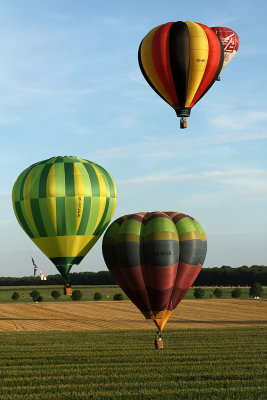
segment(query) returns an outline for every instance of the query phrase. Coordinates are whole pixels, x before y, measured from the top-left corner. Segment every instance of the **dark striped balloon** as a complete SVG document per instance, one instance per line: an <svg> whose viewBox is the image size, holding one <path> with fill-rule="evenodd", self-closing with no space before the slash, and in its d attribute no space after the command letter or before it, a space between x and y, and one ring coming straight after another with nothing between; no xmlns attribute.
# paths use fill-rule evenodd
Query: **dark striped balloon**
<svg viewBox="0 0 267 400"><path fill-rule="evenodd" d="M83 258L99 238L109 223L115 210L116 202L116 188L112 178L104 168L90 161L75 157L68 156L51 158L32 165L21 173L14 184L12 196L14 210L19 223L27 234L33 241L49 258L55 265L64 278L66 278L73 264L79 264Z"/></svg>
<svg viewBox="0 0 267 400"><path fill-rule="evenodd" d="M123 216L112 223L105 233L102 246L103 255L108 268L117 282L127 295L140 310L146 318L154 320L158 329L162 330L171 313L177 306L195 280L201 269L206 255L207 245L205 233L198 222L190 216L176 212L153 212L134 214Z"/></svg>
<svg viewBox="0 0 267 400"><path fill-rule="evenodd" d="M166 101L176 112L177 116L182 117L186 117L190 115L191 109L195 104L210 88L217 78L221 70L224 58L224 52L222 44L220 40L212 29L202 24L189 21L179 21L177 22L171 22L158 26L153 29L145 36L140 45L138 54L139 64L141 70L145 78L154 91Z"/></svg>

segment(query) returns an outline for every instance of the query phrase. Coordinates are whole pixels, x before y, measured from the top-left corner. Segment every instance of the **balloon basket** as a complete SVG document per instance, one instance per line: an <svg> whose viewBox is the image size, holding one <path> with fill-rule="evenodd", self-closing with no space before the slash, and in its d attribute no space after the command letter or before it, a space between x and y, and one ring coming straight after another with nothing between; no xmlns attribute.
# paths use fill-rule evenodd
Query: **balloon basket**
<svg viewBox="0 0 267 400"><path fill-rule="evenodd" d="M182 117L180 120L180 128L183 129L187 128L187 122L185 117Z"/></svg>
<svg viewBox="0 0 267 400"><path fill-rule="evenodd" d="M163 349L163 340L161 339L157 340L156 341L156 349Z"/></svg>
<svg viewBox="0 0 267 400"><path fill-rule="evenodd" d="M160 331L159 333L158 331L155 337L155 341L154 344L156 349L163 349L163 341L161 335Z"/></svg>
<svg viewBox="0 0 267 400"><path fill-rule="evenodd" d="M72 288L68 287L70 288L64 288L64 295L71 296L72 294Z"/></svg>

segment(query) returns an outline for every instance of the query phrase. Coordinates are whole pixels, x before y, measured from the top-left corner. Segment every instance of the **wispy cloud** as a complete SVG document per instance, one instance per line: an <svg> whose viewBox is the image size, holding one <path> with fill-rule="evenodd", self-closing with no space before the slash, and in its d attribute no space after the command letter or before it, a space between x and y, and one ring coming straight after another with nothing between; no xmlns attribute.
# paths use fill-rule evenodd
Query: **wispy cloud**
<svg viewBox="0 0 267 400"><path fill-rule="evenodd" d="M9 197L10 198L11 197L11 193L9 192L0 192L0 198L8 198Z"/></svg>
<svg viewBox="0 0 267 400"><path fill-rule="evenodd" d="M217 22L216 26L227 26L227 25L232 23L233 22L238 21L240 18L240 16L236 15L232 15L230 16L224 17L223 19L219 18L218 23Z"/></svg>
<svg viewBox="0 0 267 400"><path fill-rule="evenodd" d="M262 56L262 55L267 53L267 51L266 47L262 47L258 45L255 43L253 46L244 44L239 50L238 53L239 57L245 58L258 55ZM245 62L245 60L242 61Z"/></svg>
<svg viewBox="0 0 267 400"><path fill-rule="evenodd" d="M13 220L11 219L2 219L4 220L0 220L0 224L9 224L13 222Z"/></svg>
<svg viewBox="0 0 267 400"><path fill-rule="evenodd" d="M181 175L177 176L171 173L167 172L163 173L159 173L151 175L146 175L128 179L124 180L118 181L118 185L138 185L157 184L162 182L166 183L170 182L185 181L189 180L196 179L196 176L187 174L188 175Z"/></svg>
<svg viewBox="0 0 267 400"><path fill-rule="evenodd" d="M207 178L213 180L213 181L226 186L231 186L237 189L238 191L243 189L249 199L252 193L254 199L255 197L262 201L263 198L267 198L267 170L264 170L252 168L238 168L231 170L219 171L215 171L207 172L203 173L203 178Z"/></svg>
<svg viewBox="0 0 267 400"><path fill-rule="evenodd" d="M111 147L107 149L100 150L93 153L93 157L101 159L110 158L127 158L133 156L136 158L147 158L152 157L167 158L177 156L177 152L179 152L181 156L181 151L187 148L190 149L190 152L196 150L200 156L202 151L207 152L210 145L211 147L211 152L215 152L215 146L241 142L258 141L267 139L267 131L261 130L254 132L239 132L234 134L230 133L215 135L193 137L186 133L184 137L179 136L179 134L166 136L162 138L154 136L146 136L136 142L122 146ZM131 126L135 123L131 122Z"/></svg>
<svg viewBox="0 0 267 400"><path fill-rule="evenodd" d="M47 14L50 18L55 20L58 21L63 22L67 22L73 19L73 18L70 14L56 13L50 13L52 14Z"/></svg>
<svg viewBox="0 0 267 400"><path fill-rule="evenodd" d="M14 25L12 31L9 25L3 23L0 27L0 52L5 55L1 58L0 69L0 82L1 90L0 105L1 111L0 124L10 123L10 115L14 115L13 122L25 118L25 110L33 115L45 113L50 110L70 105L74 108L79 108L79 102L84 102L85 97L88 104L94 98L99 98L103 92L112 93L126 87L130 83L128 71L122 72L116 68L117 63L129 58L129 49L106 46L106 41L98 48L98 43L102 42L102 38L97 34L103 31L103 24L107 27L112 27L112 34L117 24L128 22L115 17L101 17L101 24L93 18L86 26L86 36L84 32L85 27L76 24L67 24L68 20L77 17L63 12L47 14L45 19L53 19L64 22L59 28L55 22L45 29L43 25L32 23L27 25L20 21Z"/></svg>
<svg viewBox="0 0 267 400"><path fill-rule="evenodd" d="M0 114L0 125L5 125L16 124L23 119L21 116L15 115L17 116L11 115L7 115Z"/></svg>
<svg viewBox="0 0 267 400"><path fill-rule="evenodd" d="M267 170L263 170L254 168L236 168L234 169L218 170L208 171L204 171L199 173L189 174L183 174L170 172L160 173L152 175L147 175L140 177L133 178L128 180L124 180L117 182L120 184L125 184L140 183L144 184L149 183L156 183L164 181L187 181L205 179L211 180L215 182L229 185L250 186L256 184L260 181L262 189L262 183L266 183L267 179ZM267 193L267 185L264 185L264 189L265 189Z"/></svg>
<svg viewBox="0 0 267 400"><path fill-rule="evenodd" d="M233 114L229 112L225 113L219 113L212 117L209 117L212 123L219 127L224 127L231 130L242 130L246 129L250 126L257 126L257 124L267 121L267 111L256 111L252 110L249 112L246 110L237 110Z"/></svg>
<svg viewBox="0 0 267 400"><path fill-rule="evenodd" d="M264 170L252 168L234 168L230 169L207 171L197 173L187 174L176 173L168 171L160 173L135 177L118 181L118 186L137 185L153 185L183 182L186 184L195 181L200 189L202 184L208 185L212 185L213 189L211 193L205 193L201 188L198 196L198 200L201 198L206 201L218 197L218 191L224 192L224 197L230 197L241 198L245 201L249 200L261 201L267 198L267 170Z"/></svg>

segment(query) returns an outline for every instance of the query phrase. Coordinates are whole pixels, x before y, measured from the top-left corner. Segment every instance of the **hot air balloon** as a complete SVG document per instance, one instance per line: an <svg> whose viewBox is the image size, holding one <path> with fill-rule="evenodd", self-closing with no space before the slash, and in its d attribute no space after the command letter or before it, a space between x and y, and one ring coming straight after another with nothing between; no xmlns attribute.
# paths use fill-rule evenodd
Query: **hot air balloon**
<svg viewBox="0 0 267 400"><path fill-rule="evenodd" d="M147 319L152 319L158 329L156 339L160 339L162 331L173 310L175 309L197 277L202 267L206 254L207 245L205 233L198 222L190 216L177 212L149 212L126 215L111 223L103 238L102 249L105 262L113 277L132 302L134 303Z"/></svg>
<svg viewBox="0 0 267 400"><path fill-rule="evenodd" d="M191 109L195 104L210 88L217 78L221 70L223 62L223 47L220 41L214 32L208 27L202 24L189 21L184 22L179 21L177 22L171 22L158 26L153 29L145 36L140 45L138 54L139 64L141 70L146 80L156 93L160 96L175 110L178 117L180 117L180 128L187 128L186 117L190 116Z"/></svg>
<svg viewBox="0 0 267 400"><path fill-rule="evenodd" d="M238 36L235 31L229 28L223 27L211 27L211 29L215 32L217 36L221 41L223 45L224 49L224 60L223 64L222 69L230 62L235 55L238 49L239 45L239 40ZM219 76L217 80L220 80Z"/></svg>
<svg viewBox="0 0 267 400"><path fill-rule="evenodd" d="M70 156L59 156L35 163L21 173L14 184L12 195L13 207L18 221L26 233L39 248L54 264L64 279L67 280L72 265L79 264L101 235L109 223L115 210L116 202L116 188L112 178L106 170L93 162Z"/></svg>

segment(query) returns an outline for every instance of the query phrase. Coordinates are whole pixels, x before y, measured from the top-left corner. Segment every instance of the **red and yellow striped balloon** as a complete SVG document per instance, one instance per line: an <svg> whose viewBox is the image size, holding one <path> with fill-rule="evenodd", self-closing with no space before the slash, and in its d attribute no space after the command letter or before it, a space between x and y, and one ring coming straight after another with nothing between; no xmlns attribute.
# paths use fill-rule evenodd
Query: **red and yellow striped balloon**
<svg viewBox="0 0 267 400"><path fill-rule="evenodd" d="M138 55L140 68L145 78L150 85L156 92L160 96L175 110L178 117L184 118L189 116L191 109L195 104L210 88L217 78L222 68L224 57L224 53L222 43L213 30L202 24L189 21L185 22L179 21L177 22L170 22L156 27L149 32L141 42Z"/></svg>

